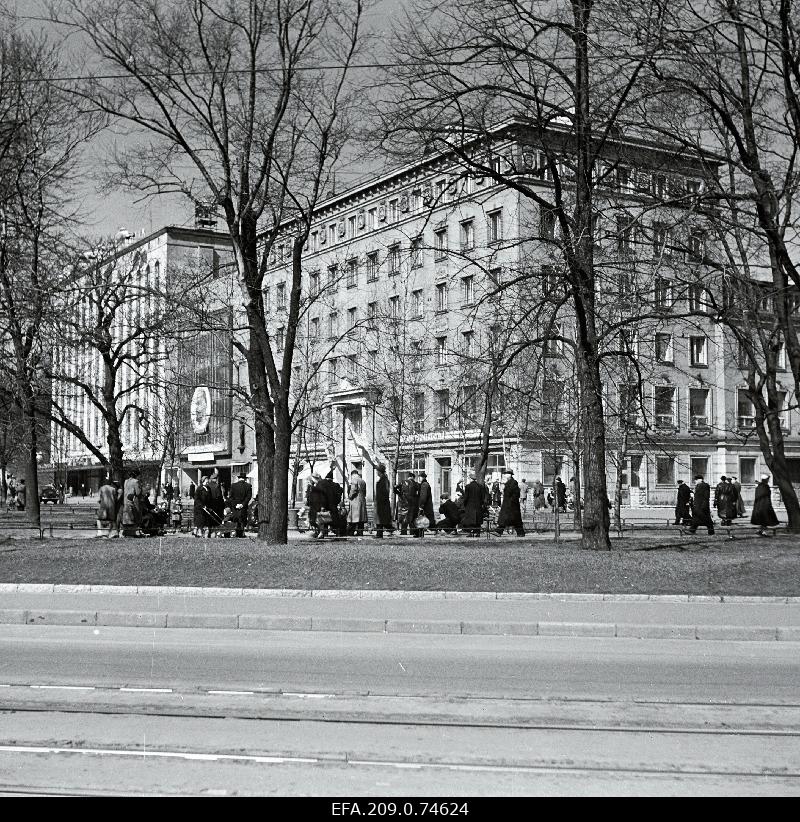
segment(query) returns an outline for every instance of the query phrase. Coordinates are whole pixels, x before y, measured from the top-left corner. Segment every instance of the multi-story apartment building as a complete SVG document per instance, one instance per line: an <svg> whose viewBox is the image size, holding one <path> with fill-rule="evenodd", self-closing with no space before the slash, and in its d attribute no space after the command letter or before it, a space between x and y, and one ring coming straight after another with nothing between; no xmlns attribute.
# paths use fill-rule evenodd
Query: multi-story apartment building
<svg viewBox="0 0 800 822"><path fill-rule="evenodd" d="M571 343L573 322L560 268L558 215L518 189L464 169L450 156L431 156L323 201L317 210L304 261L304 300L293 384L306 416L298 428L299 492L312 468L332 461L362 468L371 489L374 462L385 459L398 469L425 469L435 494L450 493L480 450L484 412L490 408L489 473L508 465L529 482L573 475L580 427ZM721 474L738 474L747 495L765 465L752 431L753 413L742 393L743 375L730 337L708 308L708 295L719 293L720 279L708 265L707 230L693 205L717 162L710 156L692 156L646 139L618 134L607 145L607 161L596 169L595 261L599 282L598 323L604 336L604 399L609 421L609 484L620 476L626 503L672 504L676 482L699 472L714 480ZM570 186L570 136L556 125L543 139L514 124L498 132L486 161L546 199L553 197L555 175ZM281 349L286 320L290 245L288 239L275 245L264 290L276 351ZM786 411L787 455L800 468L800 415Z"/></svg>
<svg viewBox="0 0 800 822"><path fill-rule="evenodd" d="M54 347L54 371L65 379L55 381L52 388L54 404L108 457L107 427L102 414L79 383L85 384L95 396L101 396L105 375L99 351L90 345L70 345L70 340L80 339L80 328L90 326L99 309L113 313L112 344L119 347L120 366L114 389L117 407L122 415L121 437L125 464L139 466L148 485L159 479L180 481L180 465L196 467L190 475L197 481L197 470L210 470L217 458L231 457L232 444L230 380L217 379L222 372L227 376L230 365L229 333L225 333L224 368L220 368L211 330L185 328L179 338L168 321L173 308L169 303L169 294L185 289L191 281L202 283L223 278L230 243L226 235L212 229L168 226L147 235L135 235L120 229L110 251L85 263L97 272L109 272L101 277L86 275L84 298L71 301L70 332ZM79 438L59 426L51 427L52 466L57 480L62 480L73 493L96 490L107 470ZM195 394L209 405L199 422L190 420L200 401L190 402ZM136 328L151 323L151 330L137 334Z"/></svg>

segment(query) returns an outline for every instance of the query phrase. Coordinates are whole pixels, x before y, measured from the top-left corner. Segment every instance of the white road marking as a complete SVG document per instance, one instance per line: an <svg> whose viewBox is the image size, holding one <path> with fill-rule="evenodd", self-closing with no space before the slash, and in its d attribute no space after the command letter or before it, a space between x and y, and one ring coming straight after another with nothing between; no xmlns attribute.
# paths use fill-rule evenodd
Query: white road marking
<svg viewBox="0 0 800 822"><path fill-rule="evenodd" d="M30 689L55 690L86 691L95 691L95 686L79 686L57 685L30 685Z"/></svg>
<svg viewBox="0 0 800 822"><path fill-rule="evenodd" d="M255 692L251 691L222 690L208 690L206 693L216 695L255 695Z"/></svg>
<svg viewBox="0 0 800 822"><path fill-rule="evenodd" d="M399 667L401 668L403 672L406 672L406 670L402 663L400 662L398 662Z"/></svg>
<svg viewBox="0 0 800 822"><path fill-rule="evenodd" d="M315 699L331 698L335 697L335 694L329 693L310 693L288 692L283 692L282 695L284 696L300 698Z"/></svg>
<svg viewBox="0 0 800 822"><path fill-rule="evenodd" d="M118 691L124 692L147 693L173 693L173 689L169 688L153 688L131 687L121 687Z"/></svg>
<svg viewBox="0 0 800 822"><path fill-rule="evenodd" d="M321 761L316 758L310 758L283 756L276 756L217 754L194 753L171 751L153 751L93 748L64 748L44 746L12 746L0 745L0 752L43 754L73 754L117 756L147 758L166 758L196 761L243 761L270 764L299 763L304 764L315 764Z"/></svg>

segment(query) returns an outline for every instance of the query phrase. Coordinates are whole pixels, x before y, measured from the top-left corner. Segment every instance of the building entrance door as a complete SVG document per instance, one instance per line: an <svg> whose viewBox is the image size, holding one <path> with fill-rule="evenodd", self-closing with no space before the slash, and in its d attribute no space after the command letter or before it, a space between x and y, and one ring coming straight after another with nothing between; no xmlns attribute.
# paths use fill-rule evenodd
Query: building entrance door
<svg viewBox="0 0 800 822"><path fill-rule="evenodd" d="M434 486L432 490L434 506L435 510L438 510L439 499L441 495L446 495L450 498L452 491L451 483L452 469L452 460L448 457L435 458Z"/></svg>

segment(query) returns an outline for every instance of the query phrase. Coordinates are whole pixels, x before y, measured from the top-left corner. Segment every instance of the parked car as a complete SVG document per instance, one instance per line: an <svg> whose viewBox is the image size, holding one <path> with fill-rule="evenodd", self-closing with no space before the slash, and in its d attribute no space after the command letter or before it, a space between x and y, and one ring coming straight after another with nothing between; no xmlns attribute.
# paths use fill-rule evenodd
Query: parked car
<svg viewBox="0 0 800 822"><path fill-rule="evenodd" d="M40 496L41 503L56 505L59 501L59 494L57 489L52 485L46 485L41 489Z"/></svg>

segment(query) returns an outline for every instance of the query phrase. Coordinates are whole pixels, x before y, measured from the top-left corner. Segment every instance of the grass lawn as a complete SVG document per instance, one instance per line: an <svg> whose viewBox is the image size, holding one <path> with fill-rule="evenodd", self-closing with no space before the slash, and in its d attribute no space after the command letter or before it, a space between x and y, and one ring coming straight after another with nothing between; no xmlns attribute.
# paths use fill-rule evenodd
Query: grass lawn
<svg viewBox="0 0 800 822"><path fill-rule="evenodd" d="M178 537L115 540L95 539L0 539L0 582L133 585L168 585L318 589L355 589L710 594L800 596L800 542L796 536L782 535L772 538L741 537L731 541L720 535L711 538L644 534L613 541L612 552L584 551L577 542L554 543L506 537L488 542L439 537L424 540L294 541L284 546L262 545L250 540L221 539L203 540Z"/></svg>

